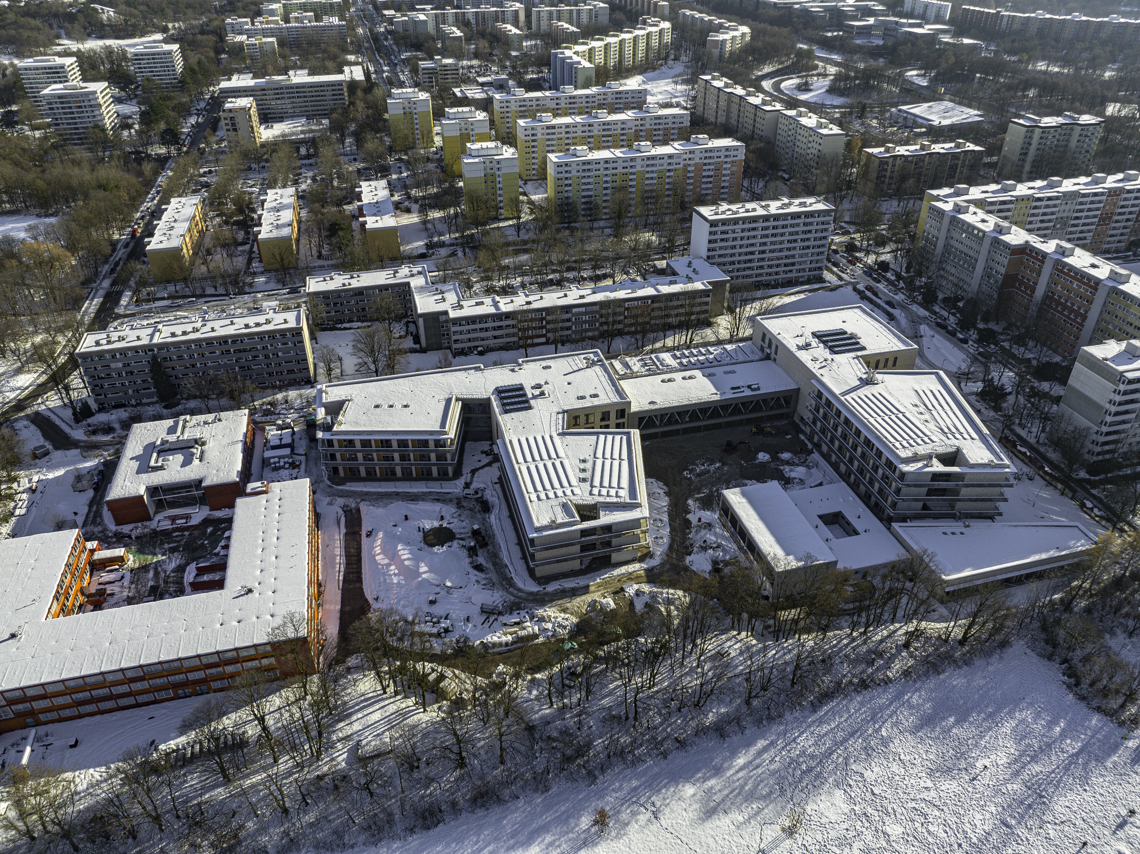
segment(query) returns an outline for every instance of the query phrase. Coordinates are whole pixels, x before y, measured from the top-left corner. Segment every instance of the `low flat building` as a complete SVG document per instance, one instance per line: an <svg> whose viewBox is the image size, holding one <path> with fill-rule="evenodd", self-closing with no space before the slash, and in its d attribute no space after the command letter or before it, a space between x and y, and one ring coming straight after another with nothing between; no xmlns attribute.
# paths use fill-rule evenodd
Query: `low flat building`
<svg viewBox="0 0 1140 854"><path fill-rule="evenodd" d="M117 710L230 690L231 681L244 671L261 671L271 678L293 675L299 654L320 655L319 549L309 480L271 484L264 493L240 498L234 506L230 546L222 589L182 597L100 610L88 610L76 592L90 580L89 557L96 547L75 530L7 540L0 543L0 629L7 641L0 650L0 731L47 725ZM59 610L67 597L70 613Z"/></svg>
<svg viewBox="0 0 1140 854"><path fill-rule="evenodd" d="M205 195L197 195L172 198L155 229L153 237L147 242L146 253L152 276L157 283L188 278L191 271L192 258L200 245L206 230L204 211Z"/></svg>
<svg viewBox="0 0 1140 854"><path fill-rule="evenodd" d="M629 403L599 352L586 351L522 360L516 364L487 367L480 365L319 386L316 401L317 441L325 471L334 482L360 480L454 478L460 475L463 443L468 434L489 438L496 444L508 506L529 571L539 580L617 565L648 555L648 501L638 433L625 427Z"/></svg>
<svg viewBox="0 0 1140 854"><path fill-rule="evenodd" d="M116 525L126 525L153 520L158 514L169 511L196 512L202 509L217 510L233 508L236 500L245 494L252 465L254 434L252 421L247 409L199 416L181 416L174 419L134 424L129 433L104 502Z"/></svg>
<svg viewBox="0 0 1140 854"><path fill-rule="evenodd" d="M890 115L903 127L923 127L935 130L972 126L982 124L985 120L985 114L950 101L936 101L896 107Z"/></svg>
<svg viewBox="0 0 1140 854"><path fill-rule="evenodd" d="M74 352L94 401L101 408L159 403L152 364L156 355L168 379L184 397L198 397L217 393L219 380L227 373L235 373L260 388L280 388L313 383L312 343L303 309L255 312L244 316L209 316L193 319L131 325L86 334Z"/></svg>
<svg viewBox="0 0 1140 854"><path fill-rule="evenodd" d="M815 197L695 207L693 211L690 252L714 265L737 282L771 287L812 282L822 282L835 210L832 206Z"/></svg>
<svg viewBox="0 0 1140 854"><path fill-rule="evenodd" d="M370 304L383 294L387 294L397 301L405 319L415 320L417 300L431 296L441 290L432 285L426 266L405 265L393 268L345 273L337 272L308 277L306 285L306 293L309 299L321 306L319 324L321 328L333 328L360 322L368 318Z"/></svg>
<svg viewBox="0 0 1140 854"><path fill-rule="evenodd" d="M401 251L397 221L387 181L383 180L361 182L356 191L357 216L362 237L369 259L384 262L399 260L401 256Z"/></svg>
<svg viewBox="0 0 1140 854"><path fill-rule="evenodd" d="M269 190L262 205L257 236L257 245L259 258L265 270L278 270L297 266L298 260L300 216L296 188L283 188Z"/></svg>

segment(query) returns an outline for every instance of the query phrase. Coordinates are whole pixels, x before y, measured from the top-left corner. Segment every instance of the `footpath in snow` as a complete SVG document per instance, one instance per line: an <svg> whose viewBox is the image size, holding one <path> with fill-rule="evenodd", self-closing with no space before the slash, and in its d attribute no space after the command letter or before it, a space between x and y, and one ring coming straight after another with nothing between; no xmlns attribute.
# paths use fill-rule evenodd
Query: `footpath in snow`
<svg viewBox="0 0 1140 854"><path fill-rule="evenodd" d="M988 661L922 681L897 684L836 700L815 714L801 713L742 735L703 743L663 761L611 774L595 785L568 785L486 812L468 815L400 843L359 850L361 854L543 853L640 854L738 854L742 852L920 854L935 852L1107 852L1117 854L1140 851L1140 817L1128 814L1140 801L1136 741L1071 696L1054 666L1018 645ZM609 830L601 837L589 826L592 815L603 806L611 816ZM802 814L802 829L789 839L780 831L793 807Z"/></svg>

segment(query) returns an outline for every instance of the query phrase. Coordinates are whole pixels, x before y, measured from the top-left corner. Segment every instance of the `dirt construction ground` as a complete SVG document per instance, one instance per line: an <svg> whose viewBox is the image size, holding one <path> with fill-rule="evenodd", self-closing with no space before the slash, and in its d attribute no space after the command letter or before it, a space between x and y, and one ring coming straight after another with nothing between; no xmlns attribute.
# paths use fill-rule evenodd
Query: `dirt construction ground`
<svg viewBox="0 0 1140 854"><path fill-rule="evenodd" d="M689 499L693 499L699 509L714 511L720 489L743 485L745 481L785 480L778 455L785 452L798 455L809 453L809 448L800 440L794 424L790 421L772 426L770 434L752 434L750 427L738 427L644 442L643 455L647 477L660 481L666 488L669 500L670 546L660 569L664 572L684 572L691 523L687 516ZM774 462L757 462L761 452L768 454ZM728 442L736 444L732 451L725 450Z"/></svg>

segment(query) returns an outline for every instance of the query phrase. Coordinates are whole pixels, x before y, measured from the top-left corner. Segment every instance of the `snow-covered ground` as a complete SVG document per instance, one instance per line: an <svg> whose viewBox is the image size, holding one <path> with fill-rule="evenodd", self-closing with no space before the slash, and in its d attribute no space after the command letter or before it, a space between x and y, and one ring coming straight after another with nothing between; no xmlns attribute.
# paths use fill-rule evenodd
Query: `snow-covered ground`
<svg viewBox="0 0 1140 854"><path fill-rule="evenodd" d="M833 701L818 712L794 714L771 725L718 741L708 740L667 759L610 774L593 784L570 783L488 811L466 815L408 840L359 850L387 854L578 852L738 854L742 852L920 854L932 852L1103 852L1117 854L1140 851L1140 818L1130 814L1140 798L1137 742L1070 695L1056 667L1017 646L985 662L917 682L902 682ZM589 824L599 807L610 813L609 829L601 836ZM780 830L794 808L802 817L801 829L790 837Z"/></svg>
<svg viewBox="0 0 1140 854"><path fill-rule="evenodd" d="M649 89L649 103L667 103L687 101L693 95L693 87L690 81L691 69L684 63L674 62L653 71L627 78L623 82L632 86L643 86Z"/></svg>
<svg viewBox="0 0 1140 854"><path fill-rule="evenodd" d="M87 456L81 450L53 451L48 457L25 463L20 472L21 487L16 497L15 517L12 523L12 536L23 536L51 532L66 524L75 523L81 527L83 520L94 494L91 489L80 492L73 491L72 484L76 474L85 472L100 464L100 458ZM24 419L13 423L27 451L44 441L41 433Z"/></svg>
<svg viewBox="0 0 1140 854"><path fill-rule="evenodd" d="M831 77L818 77L812 76L807 79L810 87L805 90L797 88L805 78L793 78L783 82L780 86L780 92L784 95L804 101L826 105L845 105L849 103L849 99L843 96L828 93L828 88L832 81Z"/></svg>
<svg viewBox="0 0 1140 854"><path fill-rule="evenodd" d="M10 214L0 214L0 237L10 236L15 238L26 239L26 233L32 226L39 223L46 224L51 224L58 221L58 217L40 217L33 214L21 213L14 213Z"/></svg>
<svg viewBox="0 0 1140 854"><path fill-rule="evenodd" d="M923 326L921 330L922 338L921 342L923 354L927 361L946 372L951 373L963 369L967 358L960 348L951 343L947 338L929 326Z"/></svg>

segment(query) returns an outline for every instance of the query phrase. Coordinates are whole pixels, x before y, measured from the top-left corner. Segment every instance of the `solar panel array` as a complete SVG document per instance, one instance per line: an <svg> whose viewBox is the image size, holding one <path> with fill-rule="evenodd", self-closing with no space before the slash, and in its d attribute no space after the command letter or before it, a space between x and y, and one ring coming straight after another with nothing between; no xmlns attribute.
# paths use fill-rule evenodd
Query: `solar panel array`
<svg viewBox="0 0 1140 854"><path fill-rule="evenodd" d="M495 387L494 392L499 401L504 413L516 413L531 410L532 406L525 388L521 383Z"/></svg>
<svg viewBox="0 0 1140 854"><path fill-rule="evenodd" d="M827 347L832 354L849 354L867 350L865 345L861 344L857 336L841 328L813 332L812 335Z"/></svg>

